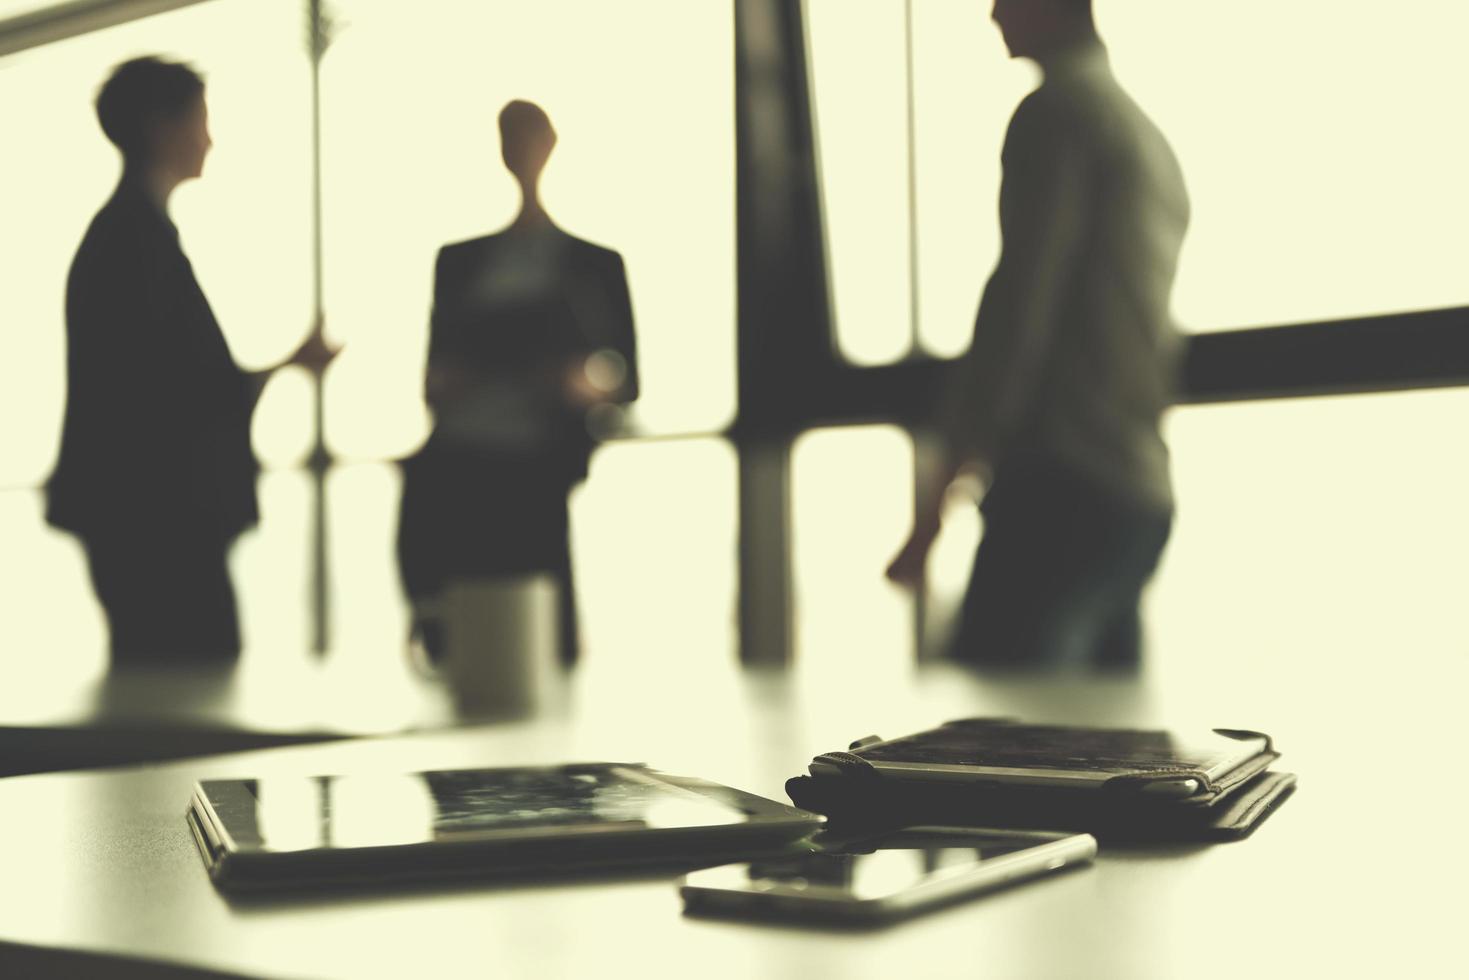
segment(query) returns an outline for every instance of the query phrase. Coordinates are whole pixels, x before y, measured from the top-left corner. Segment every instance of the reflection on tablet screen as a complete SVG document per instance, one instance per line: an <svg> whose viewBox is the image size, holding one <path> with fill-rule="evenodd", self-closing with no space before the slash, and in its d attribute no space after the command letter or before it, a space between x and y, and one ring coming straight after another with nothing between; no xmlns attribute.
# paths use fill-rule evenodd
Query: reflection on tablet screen
<svg viewBox="0 0 1469 980"><path fill-rule="evenodd" d="M653 779L630 766L500 769L206 782L201 785L238 845L275 851L396 845L488 838L511 832L521 835L574 828L579 831L697 828L743 823L748 818L742 810L715 799Z"/></svg>

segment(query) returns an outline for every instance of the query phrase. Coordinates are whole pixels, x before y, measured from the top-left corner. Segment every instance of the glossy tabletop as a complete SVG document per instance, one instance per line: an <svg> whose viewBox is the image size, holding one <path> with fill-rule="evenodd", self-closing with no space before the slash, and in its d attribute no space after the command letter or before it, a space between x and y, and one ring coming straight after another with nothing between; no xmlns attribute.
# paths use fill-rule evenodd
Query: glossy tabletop
<svg viewBox="0 0 1469 980"><path fill-rule="evenodd" d="M1463 976L1467 961L1460 938L1468 860L1456 840L1469 795L1456 775L1457 705L1469 672L1461 655L1445 655L1412 679L1355 661L1294 683L1245 673L1201 677L1162 669L1137 680L995 680L938 667L849 676L664 670L651 677L585 670L563 700L537 720L435 733L276 749L106 772L33 775L1 780L0 962L57 975L132 976L166 964L234 975L277 977L527 976L868 977L1080 977ZM1235 726L1271 731L1301 789L1246 842L1103 851L1095 865L977 900L878 932L849 933L683 918L674 878L658 874L506 885L476 882L233 901L214 891L182 818L191 785L198 777L368 772L380 769L621 759L710 778L774 798L813 755L867 734L895 734L954 717L997 714L1083 723Z"/></svg>

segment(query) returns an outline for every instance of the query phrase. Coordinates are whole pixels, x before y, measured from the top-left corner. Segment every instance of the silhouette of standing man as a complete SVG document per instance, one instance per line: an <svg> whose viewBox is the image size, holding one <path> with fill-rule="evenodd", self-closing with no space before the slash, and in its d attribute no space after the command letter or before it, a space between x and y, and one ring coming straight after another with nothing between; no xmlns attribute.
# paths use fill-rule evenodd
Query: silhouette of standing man
<svg viewBox="0 0 1469 980"><path fill-rule="evenodd" d="M100 90L95 106L102 130L123 155L123 175L113 195L93 219L71 265L66 294L68 395L60 453L48 487L48 522L78 536L85 550L93 585L108 620L113 664L230 662L240 651L237 609L225 560L235 536L256 522L255 465L249 442L250 416L267 373L247 374L237 367L167 213L168 200L179 183L199 177L211 146L202 78L187 66L147 56L118 65ZM320 369L332 358L318 327L289 362Z"/></svg>
<svg viewBox="0 0 1469 980"><path fill-rule="evenodd" d="M500 233L444 246L436 264L425 395L436 419L425 449L405 463L398 555L405 588L415 607L415 630L431 658L442 653L441 599L444 588L452 581L550 572L559 585L561 657L568 666L577 658L578 636L569 542L567 495L586 475L595 440L588 422L600 407L633 401L638 393L635 334L624 265L619 253L576 238L557 227L541 203L538 183L558 138L545 111L530 102L512 101L499 116L504 163L521 188L522 208L512 224Z"/></svg>
<svg viewBox="0 0 1469 980"><path fill-rule="evenodd" d="M1068 663L1135 668L1140 658L1139 600L1170 533L1173 508L1168 450L1160 434L1160 416L1172 400L1178 345L1169 302L1190 208L1181 170L1163 135L1118 85L1096 32L1090 0L995 0L993 14L1012 56L1033 59L1044 72L1044 82L1019 105L1006 135L1000 208L1003 251L980 304L971 351L958 365L944 431L948 458L936 494L918 507L913 533L888 572L895 581L917 585L939 525L942 492L961 468L976 464L989 479L983 509L985 525L954 645L954 656L978 664L1052 667Z"/></svg>

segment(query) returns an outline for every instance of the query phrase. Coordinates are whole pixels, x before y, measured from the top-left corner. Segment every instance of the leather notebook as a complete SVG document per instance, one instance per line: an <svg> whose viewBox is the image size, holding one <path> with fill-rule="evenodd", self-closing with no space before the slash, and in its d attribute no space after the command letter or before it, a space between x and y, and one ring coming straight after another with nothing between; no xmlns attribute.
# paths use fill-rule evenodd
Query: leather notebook
<svg viewBox="0 0 1469 980"><path fill-rule="evenodd" d="M854 743L848 751L821 754L811 761L811 775L789 780L786 791L799 807L826 814L834 826L897 827L918 824L946 824L1091 832L1105 842L1237 840L1249 834L1295 789L1295 775L1267 770L1279 756L1268 735L1224 728L1188 737L1160 731L1026 725L1007 720L968 719L890 741L870 737Z"/></svg>

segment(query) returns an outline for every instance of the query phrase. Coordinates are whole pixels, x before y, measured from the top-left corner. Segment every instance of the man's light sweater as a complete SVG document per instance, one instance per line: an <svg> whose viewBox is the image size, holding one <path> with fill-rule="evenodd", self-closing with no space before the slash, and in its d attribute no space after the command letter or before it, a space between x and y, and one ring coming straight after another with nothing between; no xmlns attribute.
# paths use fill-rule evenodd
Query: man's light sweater
<svg viewBox="0 0 1469 980"><path fill-rule="evenodd" d="M983 294L972 348L959 367L945 425L952 454L979 458L1002 475L1006 460L1019 452L1059 462L1125 498L1153 508L1172 508L1169 454L1160 432L1160 417L1173 398L1180 343L1169 309L1177 262L1190 211L1181 169L1164 136L1113 78L1105 47L1093 40L1043 62L1045 82L1022 102L1011 121L1004 149L1000 215L1003 240L1002 256Z"/></svg>

